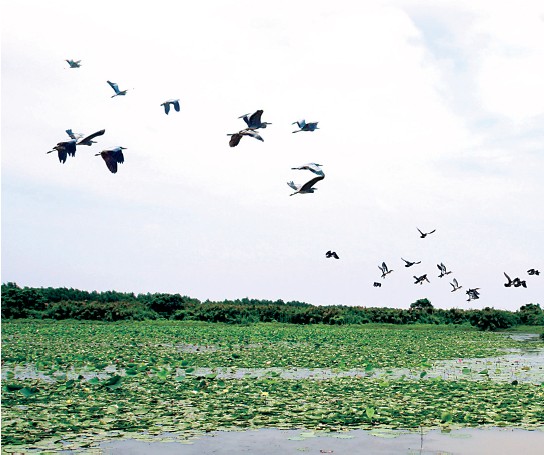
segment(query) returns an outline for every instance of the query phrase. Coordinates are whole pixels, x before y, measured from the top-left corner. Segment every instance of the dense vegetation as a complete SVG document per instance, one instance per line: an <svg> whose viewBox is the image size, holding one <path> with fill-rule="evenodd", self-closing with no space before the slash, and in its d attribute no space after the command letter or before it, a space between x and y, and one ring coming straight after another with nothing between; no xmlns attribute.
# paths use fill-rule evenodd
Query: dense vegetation
<svg viewBox="0 0 544 455"><path fill-rule="evenodd" d="M275 322L301 324L324 324L333 325L379 323L406 324L422 323L431 324L469 324L483 330L492 330L508 328L517 325L544 325L544 312L540 305L531 303L514 312L489 308L481 310L435 309L429 300L421 299L411 304L409 309L350 306L316 306L296 301L287 302L249 299L227 300L220 302L204 301L178 294L153 293L139 294L111 291L101 292L62 288L42 288L20 287L14 283L2 284L2 318L72 319L109 321L159 319L185 320L242 324L261 322Z"/></svg>

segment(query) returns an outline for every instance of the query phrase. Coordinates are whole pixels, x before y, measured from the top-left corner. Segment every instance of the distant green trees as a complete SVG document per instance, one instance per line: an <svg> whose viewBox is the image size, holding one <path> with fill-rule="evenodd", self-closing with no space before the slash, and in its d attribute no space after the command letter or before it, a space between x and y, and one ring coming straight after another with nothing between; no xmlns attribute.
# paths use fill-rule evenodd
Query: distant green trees
<svg viewBox="0 0 544 455"><path fill-rule="evenodd" d="M238 324L246 324L258 322L275 322L299 324L327 324L332 325L378 323L403 324L425 323L430 324L470 324L482 330L496 330L520 324L533 325L544 325L544 312L540 305L531 303L523 306L516 312L486 308L482 310L444 309L435 308L428 299L420 299L410 304L409 309L333 305L329 306L315 306L299 301L285 302L281 300L272 301L246 298L219 302L204 301L178 294L156 293L139 294L110 291L100 292L94 291L90 292L69 288L38 288L20 287L15 283L2 284L2 318L42 318L65 319L87 319L107 321L158 319L192 320Z"/></svg>

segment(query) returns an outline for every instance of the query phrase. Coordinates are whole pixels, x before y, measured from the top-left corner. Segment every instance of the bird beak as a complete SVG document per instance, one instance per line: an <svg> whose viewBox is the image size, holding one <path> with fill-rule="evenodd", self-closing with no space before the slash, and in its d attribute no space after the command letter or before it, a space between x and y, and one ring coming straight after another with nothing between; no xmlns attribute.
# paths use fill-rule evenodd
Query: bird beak
<svg viewBox="0 0 544 455"><path fill-rule="evenodd" d="M102 154L98 153L93 156L98 156Z"/></svg>

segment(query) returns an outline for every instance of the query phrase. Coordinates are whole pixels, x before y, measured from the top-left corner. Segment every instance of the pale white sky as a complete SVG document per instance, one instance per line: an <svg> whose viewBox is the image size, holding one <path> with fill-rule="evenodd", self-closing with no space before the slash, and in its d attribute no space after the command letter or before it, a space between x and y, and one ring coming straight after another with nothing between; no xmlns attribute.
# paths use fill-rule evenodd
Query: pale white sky
<svg viewBox="0 0 544 455"><path fill-rule="evenodd" d="M180 293L204 300L246 297L305 301L309 303L404 307L425 296L437 307L516 308L527 303L544 303L544 93L544 6L541 2L441 1L308 1L292 2L218 1L92 2L15 0L2 2L2 282L14 281L23 286L65 286L83 289ZM105 128L107 132L91 147L78 147L76 156L61 166L55 154L45 154L58 142L67 139L66 128L86 134ZM237 148L229 148L227 135L245 126L238 116L259 109L270 126L261 132L264 143L245 137ZM288 180L304 183L314 174L290 169L308 162L320 162L326 175L315 194L289 196ZM117 144L126 147L125 161L114 176L95 153ZM292 134L294 120L320 121L318 132ZM526 279L528 288L505 288L503 272ZM160 104L170 98L180 98L181 110L166 116ZM465 289L479 286L481 299L467 304ZM128 95L114 98L106 80L117 82ZM382 281L378 267L384 260L395 271ZM427 273L432 283L414 286L412 275ZM438 262L444 262L453 273L439 280ZM83 60L81 69L69 69L65 59ZM400 256L423 264L405 269ZM529 277L525 270L534 267L543 271L540 277ZM438 231L421 240L416 228ZM328 249L337 251L341 260L324 258ZM453 276L464 288L451 294Z"/></svg>

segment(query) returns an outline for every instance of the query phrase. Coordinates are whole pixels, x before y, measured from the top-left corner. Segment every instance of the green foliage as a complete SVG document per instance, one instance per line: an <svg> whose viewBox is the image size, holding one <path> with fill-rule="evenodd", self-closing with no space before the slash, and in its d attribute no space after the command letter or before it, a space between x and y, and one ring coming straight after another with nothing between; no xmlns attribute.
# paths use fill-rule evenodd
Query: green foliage
<svg viewBox="0 0 544 455"><path fill-rule="evenodd" d="M481 330L485 330L496 331L494 330L509 328L520 323L519 318L517 314L503 310L499 310L487 307L482 310L474 310L470 311L469 322L474 326Z"/></svg>

